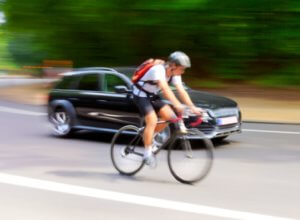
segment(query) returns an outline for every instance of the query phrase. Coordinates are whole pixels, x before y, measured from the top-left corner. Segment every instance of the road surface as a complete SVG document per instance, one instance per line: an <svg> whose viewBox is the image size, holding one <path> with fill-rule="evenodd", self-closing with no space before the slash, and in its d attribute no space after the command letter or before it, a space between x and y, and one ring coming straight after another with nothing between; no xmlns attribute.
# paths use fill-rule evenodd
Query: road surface
<svg viewBox="0 0 300 220"><path fill-rule="evenodd" d="M128 219L132 220L137 219L149 220L160 219L300 219L300 144L300 125L244 123L242 134L234 135L216 146L214 166L211 172L206 179L196 185L185 185L176 181L169 172L164 154L159 155L157 168L153 170L146 167L135 176L130 178L119 175L112 166L109 155L110 141L113 135L87 132L81 133L72 138L65 139L52 136L46 118L44 107L17 104L0 101L0 194L0 219L7 220L69 220Z"/></svg>

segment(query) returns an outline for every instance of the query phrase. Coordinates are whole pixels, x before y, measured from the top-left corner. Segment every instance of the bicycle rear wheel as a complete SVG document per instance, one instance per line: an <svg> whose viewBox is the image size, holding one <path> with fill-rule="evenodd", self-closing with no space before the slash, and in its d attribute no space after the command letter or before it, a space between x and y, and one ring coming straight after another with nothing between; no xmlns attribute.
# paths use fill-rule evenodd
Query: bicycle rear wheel
<svg viewBox="0 0 300 220"><path fill-rule="evenodd" d="M128 125L121 128L114 136L112 140L111 147L111 156L112 162L114 166L121 174L128 175L133 175L137 173L144 165L143 156L144 149L142 141L142 136L139 131L138 127L132 125Z"/></svg>
<svg viewBox="0 0 300 220"><path fill-rule="evenodd" d="M213 151L214 147L210 139L205 138L204 134L198 130L194 129L189 129L187 135L180 135L174 138L172 142L169 147L168 154L168 164L171 172L175 179L183 183L190 184L197 182L203 179L208 174L211 169L213 162Z"/></svg>

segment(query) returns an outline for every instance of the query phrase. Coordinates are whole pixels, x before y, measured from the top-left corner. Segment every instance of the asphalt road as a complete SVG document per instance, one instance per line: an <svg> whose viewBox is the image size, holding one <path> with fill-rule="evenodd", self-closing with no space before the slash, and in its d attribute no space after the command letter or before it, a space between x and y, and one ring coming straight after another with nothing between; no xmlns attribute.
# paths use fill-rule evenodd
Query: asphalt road
<svg viewBox="0 0 300 220"><path fill-rule="evenodd" d="M191 186L179 183L172 177L167 167L165 154L161 154L158 159L158 167L153 170L147 167L135 176L131 178L120 176L112 166L109 155L110 142L112 135L96 133L80 133L73 138L67 139L53 137L47 122L43 107L16 104L0 101L0 214L0 219L7 220L42 220L123 219L141 219L145 220L152 219L294 219L300 219L300 148L299 144L300 136L300 125L292 125L245 123L243 127L244 133L232 136L222 143L216 146L215 161L212 171L206 179L196 185Z"/></svg>

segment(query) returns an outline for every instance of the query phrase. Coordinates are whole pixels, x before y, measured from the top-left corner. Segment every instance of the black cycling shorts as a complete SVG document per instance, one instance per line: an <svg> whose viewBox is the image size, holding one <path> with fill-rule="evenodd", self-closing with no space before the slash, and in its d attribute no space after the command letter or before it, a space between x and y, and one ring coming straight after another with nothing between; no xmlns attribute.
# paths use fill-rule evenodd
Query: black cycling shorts
<svg viewBox="0 0 300 220"><path fill-rule="evenodd" d="M138 106L140 113L143 117L145 116L152 111L155 111L157 114L160 110L160 109L166 105L167 105L159 96L151 97L152 98L146 97L141 97L134 95L134 101L137 106Z"/></svg>

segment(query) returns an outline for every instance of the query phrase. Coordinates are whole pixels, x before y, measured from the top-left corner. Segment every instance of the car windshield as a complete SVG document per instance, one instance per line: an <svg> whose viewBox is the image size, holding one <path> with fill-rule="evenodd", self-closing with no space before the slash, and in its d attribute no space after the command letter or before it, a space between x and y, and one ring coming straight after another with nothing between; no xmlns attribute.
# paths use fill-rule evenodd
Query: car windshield
<svg viewBox="0 0 300 220"><path fill-rule="evenodd" d="M113 69L114 69L120 73L121 73L127 76L127 77L131 78L131 77L136 69L136 67L113 67Z"/></svg>

